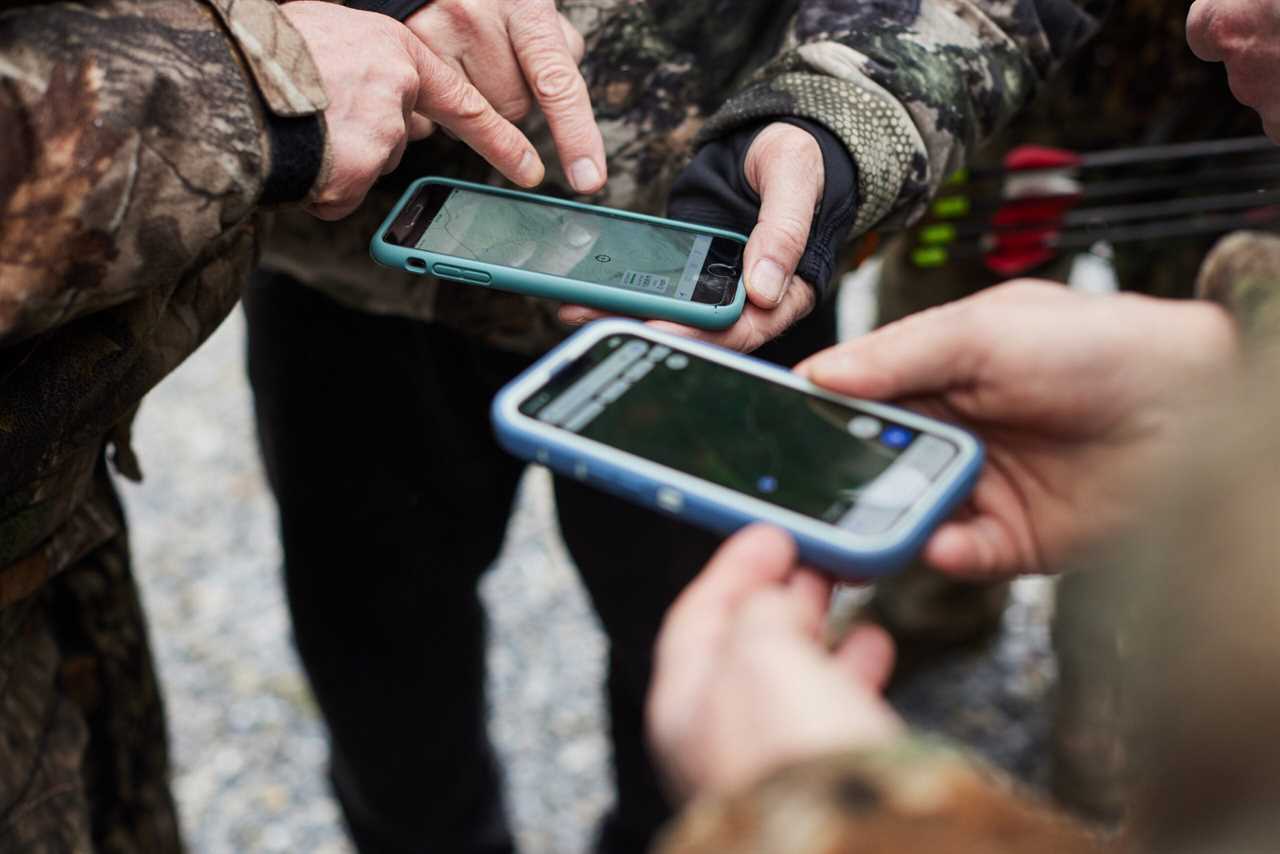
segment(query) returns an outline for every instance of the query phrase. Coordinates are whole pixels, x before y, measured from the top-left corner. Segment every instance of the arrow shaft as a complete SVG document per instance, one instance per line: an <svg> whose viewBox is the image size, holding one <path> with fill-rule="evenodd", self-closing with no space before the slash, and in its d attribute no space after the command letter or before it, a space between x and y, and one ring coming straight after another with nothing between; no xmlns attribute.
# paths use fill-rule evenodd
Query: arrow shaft
<svg viewBox="0 0 1280 854"><path fill-rule="evenodd" d="M1280 225L1280 206L1268 206L1237 213L1190 217L1178 217L1137 225L1114 228L1104 232L1074 230L1062 231L1020 244L1020 249L1041 248L1057 251L1087 249L1100 241L1116 243L1138 242L1183 237L1219 234L1245 229L1274 229ZM992 245L977 241L945 247L928 247L925 251L941 253L944 257L965 258L982 258L991 254Z"/></svg>
<svg viewBox="0 0 1280 854"><path fill-rule="evenodd" d="M1278 146L1265 136L1249 137L1132 147L1094 152L1081 155L1075 165L1065 168L1078 170L1206 158L1276 152ZM972 182L1003 177L1011 172L1026 173L1063 171L1062 165L1011 170L1005 167L996 167L971 170L968 178Z"/></svg>
<svg viewBox="0 0 1280 854"><path fill-rule="evenodd" d="M1009 200L1002 197L973 198L964 208L964 217L994 213L1012 201L1051 200L1077 197L1083 200L1101 200L1125 197L1139 197L1152 193L1169 190L1191 191L1205 188L1216 189L1229 189L1232 185L1264 186L1280 180L1280 157L1275 163L1243 168L1211 169L1185 174L1178 174L1082 183L1079 194L1046 194L1042 196L1030 196L1015 200ZM944 196L943 200L961 198L956 196Z"/></svg>
<svg viewBox="0 0 1280 854"><path fill-rule="evenodd" d="M955 223L952 228L951 239L978 237L992 232L1001 234L1043 230L1048 228L1073 227L1105 231L1123 223L1172 217L1184 214L1211 213L1247 209L1280 202L1280 190L1179 198L1167 201L1072 209L1058 216L1032 216L1016 222L997 224L989 222Z"/></svg>

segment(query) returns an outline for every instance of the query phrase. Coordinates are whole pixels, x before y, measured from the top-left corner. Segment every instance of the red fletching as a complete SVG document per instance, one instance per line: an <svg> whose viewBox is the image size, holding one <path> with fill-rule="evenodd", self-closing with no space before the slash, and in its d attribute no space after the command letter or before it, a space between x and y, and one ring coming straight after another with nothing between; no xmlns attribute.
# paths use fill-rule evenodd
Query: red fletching
<svg viewBox="0 0 1280 854"><path fill-rule="evenodd" d="M1062 196L1010 202L999 209L992 218L993 228L988 237L991 247L984 257L985 265L997 275L1006 276L1022 275L1051 259L1057 252L1051 248L1051 242L1059 233L1063 215L1079 202L1079 196Z"/></svg>
<svg viewBox="0 0 1280 854"><path fill-rule="evenodd" d="M1055 250L1042 243L1035 246L996 248L984 256L985 266L996 274L1006 278L1012 278L1021 276L1052 260L1058 254Z"/></svg>
<svg viewBox="0 0 1280 854"><path fill-rule="evenodd" d="M1081 157L1077 153L1067 150L1043 146L1026 145L1016 147L1007 153L1003 161L1006 171L1022 171L1072 168L1080 165Z"/></svg>

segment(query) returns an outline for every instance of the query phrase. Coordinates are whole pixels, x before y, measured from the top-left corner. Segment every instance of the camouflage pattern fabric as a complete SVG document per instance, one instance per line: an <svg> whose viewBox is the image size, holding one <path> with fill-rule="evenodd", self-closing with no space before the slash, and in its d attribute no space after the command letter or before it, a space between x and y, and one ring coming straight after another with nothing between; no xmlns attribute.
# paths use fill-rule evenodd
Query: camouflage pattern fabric
<svg viewBox="0 0 1280 854"><path fill-rule="evenodd" d="M703 139L776 116L802 116L830 128L848 147L859 169L860 212L855 235L886 219L907 221L921 213L930 193L978 140L989 135L1026 102L1062 58L1090 35L1095 25L1093 10L1074 0L935 0L870 3L863 0L787 0L783 2L743 2L739 0L566 0L561 9L586 36L587 54L583 69L604 135L610 167L610 183L594 202L646 213L663 213L671 183ZM497 184L493 171L456 145L440 138L410 148L399 170L376 188L360 211L340 224L316 222L297 212L279 214L263 262L358 309L440 321L497 347L524 354L538 354L565 335L549 302L458 285L369 265L367 242L410 180L433 173ZM544 123L535 118L526 127L550 169L543 193L569 195Z"/></svg>
<svg viewBox="0 0 1280 854"><path fill-rule="evenodd" d="M146 635L143 612L132 577L124 534L118 534L79 559L33 595L0 611L0 808L0 850L39 854L74 852L106 854L167 854L181 851L175 808L169 791L167 745L162 704ZM94 478L95 504L122 520L103 465Z"/></svg>
<svg viewBox="0 0 1280 854"><path fill-rule="evenodd" d="M1238 232L1220 239L1206 259L1196 280L1196 294L1199 298L1212 300L1224 306L1244 327L1247 341L1251 346L1265 348L1280 342L1280 300L1276 299L1276 279L1280 272L1280 237L1273 233L1253 232Z"/></svg>
<svg viewBox="0 0 1280 854"><path fill-rule="evenodd" d="M311 114L325 106L325 94L305 46L269 0L220 0L212 6L192 0L94 0L84 3L6 4L0 15L0 447L0 762L0 851L164 854L181 850L170 791L163 714L125 544L124 521L105 470L107 451L119 472L136 479L141 473L128 443L129 425L143 395L197 347L233 308L255 259L260 220L256 205L270 170L264 111L291 116Z"/></svg>
<svg viewBox="0 0 1280 854"><path fill-rule="evenodd" d="M268 0L225 2L221 19L210 6L188 1L107 0L85 4L23 5L0 13L0 176L0 459L0 608L13 602L117 532L115 521L87 498L93 469L108 442L122 474L141 476L128 443L128 425L143 395L199 345L232 309L254 260L259 225L256 202L269 169L262 100L288 102L295 111L325 103L318 76L298 38ZM258 91L244 61L278 43L285 50ZM275 21L247 48L232 41L223 20L244 28Z"/></svg>
<svg viewBox="0 0 1280 854"><path fill-rule="evenodd" d="M658 854L761 854L765 852L867 854L882 852L945 852L956 854L1083 854L1103 848L1088 828L1068 821L994 770L944 743L926 736L908 735L883 748L826 757L779 770L742 793L695 802L657 848Z"/></svg>

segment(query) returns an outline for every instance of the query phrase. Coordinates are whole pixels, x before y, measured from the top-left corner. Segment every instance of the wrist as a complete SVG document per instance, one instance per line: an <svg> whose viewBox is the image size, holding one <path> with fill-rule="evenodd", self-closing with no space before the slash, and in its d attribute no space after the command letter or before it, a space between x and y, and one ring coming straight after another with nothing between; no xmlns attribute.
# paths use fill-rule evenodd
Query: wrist
<svg viewBox="0 0 1280 854"><path fill-rule="evenodd" d="M321 114L296 117L281 117L266 111L264 121L268 153L268 168L260 200L261 205L277 205L298 202L306 198L314 187L321 172L326 152L326 127Z"/></svg>
<svg viewBox="0 0 1280 854"><path fill-rule="evenodd" d="M329 104L321 76L302 30L295 26L287 6L278 6L268 0L209 0L236 47L232 50L239 62L246 88L247 101L256 115L262 156L261 184L257 203L271 205L303 200L310 191L322 169L326 153L326 137L323 112Z"/></svg>

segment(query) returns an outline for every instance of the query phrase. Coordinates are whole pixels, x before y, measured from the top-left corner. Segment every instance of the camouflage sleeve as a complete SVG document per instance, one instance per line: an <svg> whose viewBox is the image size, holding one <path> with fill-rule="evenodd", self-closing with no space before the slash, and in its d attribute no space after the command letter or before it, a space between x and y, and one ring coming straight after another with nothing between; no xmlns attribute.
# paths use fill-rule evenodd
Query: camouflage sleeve
<svg viewBox="0 0 1280 854"><path fill-rule="evenodd" d="M898 852L982 852L986 854L1101 854L1112 849L1085 827L1049 809L1000 774L933 738L909 735L880 750L835 755L784 768L739 794L696 801L663 836L656 854L754 854L761 851L800 854Z"/></svg>
<svg viewBox="0 0 1280 854"><path fill-rule="evenodd" d="M1215 301L1224 306L1236 320L1247 346L1263 346L1272 351L1280 344L1280 235L1256 232L1239 232L1227 236L1217 243L1202 265L1197 282L1197 296Z"/></svg>
<svg viewBox="0 0 1280 854"><path fill-rule="evenodd" d="M202 262L212 242L253 215L272 176L272 121L311 121L318 130L326 96L304 42L270 0L94 0L90 2L10 6L0 13L0 292L0 347L130 299L157 283L170 282Z"/></svg>
<svg viewBox="0 0 1280 854"><path fill-rule="evenodd" d="M758 73L713 116L704 132L715 135L774 116L799 116L824 124L845 142L857 165L860 208L853 232L858 235L888 219L890 225L909 222L924 211L928 199L946 175L962 164L973 145L993 133L1032 97L1038 86L1062 59L1091 36L1097 27L1096 7L1106 0L936 0L865 2L854 0L799 0L797 13L791 19L781 54Z"/></svg>

